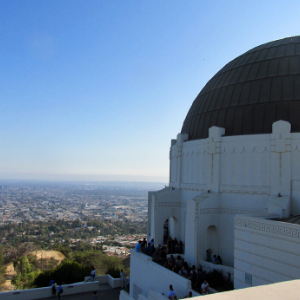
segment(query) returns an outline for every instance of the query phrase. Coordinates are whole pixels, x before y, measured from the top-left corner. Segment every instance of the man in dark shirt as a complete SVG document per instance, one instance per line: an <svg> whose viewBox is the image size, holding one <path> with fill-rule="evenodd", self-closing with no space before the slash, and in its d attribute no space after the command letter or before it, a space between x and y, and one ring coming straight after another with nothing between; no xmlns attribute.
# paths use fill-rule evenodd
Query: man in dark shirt
<svg viewBox="0 0 300 300"><path fill-rule="evenodd" d="M151 256L153 255L153 248L150 243L148 243L148 247L146 248L145 253L146 255Z"/></svg>
<svg viewBox="0 0 300 300"><path fill-rule="evenodd" d="M198 269L197 284L197 286L201 288L201 286L204 281L204 276L200 269Z"/></svg>

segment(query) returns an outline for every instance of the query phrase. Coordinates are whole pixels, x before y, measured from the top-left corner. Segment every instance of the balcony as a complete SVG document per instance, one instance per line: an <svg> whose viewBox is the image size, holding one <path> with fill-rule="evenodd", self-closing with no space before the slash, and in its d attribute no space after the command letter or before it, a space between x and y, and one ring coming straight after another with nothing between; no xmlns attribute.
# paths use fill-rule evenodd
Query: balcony
<svg viewBox="0 0 300 300"><path fill-rule="evenodd" d="M176 292L178 299L182 298L188 295L189 290L193 292L193 296L199 296L200 294L192 290L191 285L191 281L183 277L152 261L152 257L151 257L139 252L137 252L133 249L131 252L131 260L130 264L131 268L130 287L130 296L136 299L138 298L140 293L141 294L148 298L149 290L151 289L155 290L159 294L167 296L169 291L169 285L172 284L175 292Z"/></svg>

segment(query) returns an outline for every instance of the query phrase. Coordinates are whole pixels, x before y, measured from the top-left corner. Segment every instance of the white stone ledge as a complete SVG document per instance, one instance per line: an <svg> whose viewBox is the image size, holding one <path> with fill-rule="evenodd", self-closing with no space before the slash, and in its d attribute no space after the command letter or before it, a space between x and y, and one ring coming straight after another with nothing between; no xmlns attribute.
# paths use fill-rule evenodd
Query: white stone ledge
<svg viewBox="0 0 300 300"><path fill-rule="evenodd" d="M1 300L12 300L10 299L19 300L31 300L47 298L52 297L52 287L45 287L43 288L32 289L24 290L18 290L9 292L5 292L1 293ZM70 295L80 293L91 292L97 290L99 286L99 282L86 283L82 282L84 283L77 283L65 285L62 285L63 289L63 295Z"/></svg>

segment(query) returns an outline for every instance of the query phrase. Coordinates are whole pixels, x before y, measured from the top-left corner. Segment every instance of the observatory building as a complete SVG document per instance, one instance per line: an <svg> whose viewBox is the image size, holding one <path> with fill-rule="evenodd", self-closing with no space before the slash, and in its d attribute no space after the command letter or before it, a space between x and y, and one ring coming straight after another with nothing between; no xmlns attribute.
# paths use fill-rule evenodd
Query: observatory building
<svg viewBox="0 0 300 300"><path fill-rule="evenodd" d="M228 63L214 76L207 83L193 102L176 139L171 141L169 186L160 191L149 192L148 203L148 239L155 239L155 245L164 244L164 227L168 219L168 235L184 243L184 261L208 271L217 268L233 281L236 289L285 281L300 279L300 35L267 43L252 49ZM191 288L188 280L152 261L150 257L132 250L131 259L130 298L154 298L153 293L166 294L171 283L179 298L186 296ZM216 265L206 261L206 249L212 249L212 255L221 255L223 265Z"/></svg>

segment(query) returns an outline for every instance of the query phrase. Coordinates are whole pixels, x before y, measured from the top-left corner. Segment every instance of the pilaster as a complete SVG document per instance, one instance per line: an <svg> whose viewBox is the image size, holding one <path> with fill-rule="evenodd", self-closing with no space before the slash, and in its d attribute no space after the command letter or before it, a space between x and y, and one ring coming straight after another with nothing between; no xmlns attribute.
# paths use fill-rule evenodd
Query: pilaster
<svg viewBox="0 0 300 300"><path fill-rule="evenodd" d="M291 132L291 123L284 121L278 121L273 123L272 129L271 140L271 195L278 195L279 192L282 195L290 196L291 190Z"/></svg>
<svg viewBox="0 0 300 300"><path fill-rule="evenodd" d="M192 265L197 263L197 253L198 231L198 222L199 208L199 204L197 201L193 200L189 200L188 202L187 200L187 217L186 221L185 240L185 259Z"/></svg>
<svg viewBox="0 0 300 300"><path fill-rule="evenodd" d="M177 135L177 143L178 151L177 166L177 170L176 175L177 173L176 180L176 187L179 188L180 188L181 179L182 161L182 156L183 142L187 140L188 140L188 134L181 134L181 133Z"/></svg>
<svg viewBox="0 0 300 300"><path fill-rule="evenodd" d="M211 189L217 192L219 191L220 171L220 161L221 145L222 137L225 133L225 129L220 127L212 126L214 127L209 128L209 136L207 140L206 151L206 175L207 189Z"/></svg>

